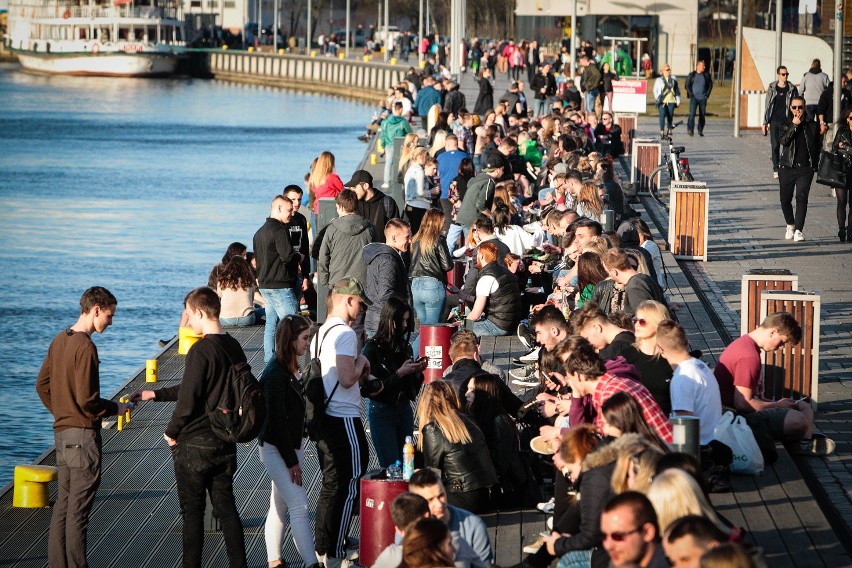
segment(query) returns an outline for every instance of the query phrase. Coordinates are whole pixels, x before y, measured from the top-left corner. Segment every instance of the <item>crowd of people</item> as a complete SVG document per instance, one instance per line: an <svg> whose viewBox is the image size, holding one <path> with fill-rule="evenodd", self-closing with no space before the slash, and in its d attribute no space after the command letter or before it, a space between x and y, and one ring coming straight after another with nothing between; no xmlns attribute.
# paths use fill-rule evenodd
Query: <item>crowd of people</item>
<svg viewBox="0 0 852 568"><path fill-rule="evenodd" d="M520 568L543 568L558 558L560 566L764 566L759 550L709 503L708 492L726 490L732 450L713 437L725 407L744 415L770 462L776 440L801 453L825 455L835 444L814 429L813 412L807 400L764 400L760 389L761 355L800 341L803 329L789 313L775 313L725 349L713 371L693 351L666 295L666 269L648 226L630 206L611 163L623 150L620 133L605 105L607 65L601 73L588 53L579 59L585 99L561 96L550 64L540 62L531 81L537 91L533 117L519 75L493 108L483 87L473 113L453 80L441 80L430 67L390 90L377 126L387 155L382 188L400 182L405 200L399 205L378 187L369 171L357 170L344 184L328 151L315 158L303 187L291 184L271 200L270 213L248 246L235 241L211 272L208 283L185 296L182 323L202 337L188 352L180 385L136 392L130 401L175 401L175 409L163 435L172 452L183 521L184 566L201 565L206 494L221 524L230 567L246 566L245 543L233 491L237 447L214 434L207 410L218 401L233 367L247 358L227 327L265 324L263 384L268 416L259 436L258 455L272 482L265 537L269 567L282 566L283 533L288 524L304 566L336 568L350 562L350 529L370 455L365 418L377 460L384 469L403 459L407 437L413 436L417 450L409 490L395 499L390 511L400 540L383 551L376 566L489 566L495 559L481 514L504 508L538 506L551 514L549 532L527 548ZM97 352L89 337L109 327L118 301L102 287L84 293L79 322L55 338L36 383L40 397L56 418L57 448L85 448L91 467L82 474L68 463L81 457L58 452L60 487L50 534L50 565L85 565L86 521L98 481L101 418L125 412L126 405L99 398ZM322 480L313 523L303 477L307 440L301 361L317 358L327 399L315 442ZM442 379L423 385L427 360L415 355L419 327L452 320L459 326L448 347L452 363ZM516 334L530 349L515 360L511 388L501 370L479 359L480 337ZM673 451L672 415L698 417L701 458ZM334 198L337 218L317 228L320 198ZM678 95L665 65L660 96L663 106ZM328 315L318 328L308 316L323 301ZM713 85L693 76L688 92L709 91ZM539 503L546 480L553 486L553 499ZM698 133L703 131L703 109L698 100ZM399 157L392 153L396 137L403 139ZM848 125L837 145L849 145ZM448 278L458 263L464 276ZM480 82L489 82L486 64Z"/></svg>

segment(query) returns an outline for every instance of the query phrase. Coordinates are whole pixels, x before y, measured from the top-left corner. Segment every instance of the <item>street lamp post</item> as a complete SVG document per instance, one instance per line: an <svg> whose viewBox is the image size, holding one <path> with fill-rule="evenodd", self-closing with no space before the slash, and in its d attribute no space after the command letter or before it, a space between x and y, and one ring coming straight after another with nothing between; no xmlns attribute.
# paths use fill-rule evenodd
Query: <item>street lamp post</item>
<svg viewBox="0 0 852 568"><path fill-rule="evenodd" d="M782 65L782 43L783 21L783 0L776 0L776 41L775 64L776 69Z"/></svg>
<svg viewBox="0 0 852 568"><path fill-rule="evenodd" d="M306 50L305 54L308 55L310 54L311 42L312 33L311 24L312 13L311 12L311 0L307 0L307 27L306 31L307 35L306 42Z"/></svg>
<svg viewBox="0 0 852 568"><path fill-rule="evenodd" d="M735 79L733 96L734 108L734 129L733 136L737 138L740 136L740 119L741 111L740 96L742 76L742 39L743 0L738 0L737 13L736 48L735 75Z"/></svg>
<svg viewBox="0 0 852 568"><path fill-rule="evenodd" d="M389 16L389 0L385 0L384 5L384 61L388 61L390 57L390 53L389 47L390 43Z"/></svg>
<svg viewBox="0 0 852 568"><path fill-rule="evenodd" d="M833 117L836 122L839 119L841 110L840 103L840 96L843 50L843 29L844 27L843 0L838 0L836 5L834 39L834 60L833 83Z"/></svg>
<svg viewBox="0 0 852 568"><path fill-rule="evenodd" d="M418 54L418 61L421 62L424 60L424 55L421 50L420 46L423 40L423 34L424 30L423 25L424 8L423 4L423 0L419 0L418 30L418 44L417 48Z"/></svg>
<svg viewBox="0 0 852 568"><path fill-rule="evenodd" d="M345 39L346 37L345 56L347 60L350 54L349 54L351 38L351 0L346 0L346 26Z"/></svg>
<svg viewBox="0 0 852 568"><path fill-rule="evenodd" d="M577 32L576 28L577 22L577 0L572 0L571 21L570 59L571 59L570 65L571 81L573 81L576 74L576 44Z"/></svg>

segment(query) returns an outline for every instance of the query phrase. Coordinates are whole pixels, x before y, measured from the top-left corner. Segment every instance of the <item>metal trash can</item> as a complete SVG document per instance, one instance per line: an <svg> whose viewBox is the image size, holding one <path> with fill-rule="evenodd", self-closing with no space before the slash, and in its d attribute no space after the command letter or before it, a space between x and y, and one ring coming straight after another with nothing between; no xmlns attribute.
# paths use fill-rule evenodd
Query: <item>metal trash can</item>
<svg viewBox="0 0 852 568"><path fill-rule="evenodd" d="M408 482L401 480L388 481L384 470L374 470L363 476L360 482L360 523L361 529L359 551L359 565L367 567L372 566L382 551L395 541L395 532L390 510L391 503L399 494L408 491Z"/></svg>
<svg viewBox="0 0 852 568"><path fill-rule="evenodd" d="M424 382L428 383L442 378L444 371L452 365L449 352L451 338L457 328L449 324L427 324L420 327L420 346L419 355L428 358L427 366L424 372Z"/></svg>
<svg viewBox="0 0 852 568"><path fill-rule="evenodd" d="M673 432L672 450L676 452L686 453L692 455L700 462L701 458L700 441L700 418L693 416L675 416L670 419Z"/></svg>

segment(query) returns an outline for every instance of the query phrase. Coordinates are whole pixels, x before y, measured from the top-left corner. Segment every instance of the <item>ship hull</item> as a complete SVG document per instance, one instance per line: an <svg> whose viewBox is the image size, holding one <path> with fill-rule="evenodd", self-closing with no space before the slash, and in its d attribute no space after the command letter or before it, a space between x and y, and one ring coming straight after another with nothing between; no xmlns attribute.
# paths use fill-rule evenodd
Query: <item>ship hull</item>
<svg viewBox="0 0 852 568"><path fill-rule="evenodd" d="M23 68L28 71L39 73L80 76L146 77L168 76L174 74L177 64L177 56L173 54L135 53L69 53L55 54L13 50Z"/></svg>

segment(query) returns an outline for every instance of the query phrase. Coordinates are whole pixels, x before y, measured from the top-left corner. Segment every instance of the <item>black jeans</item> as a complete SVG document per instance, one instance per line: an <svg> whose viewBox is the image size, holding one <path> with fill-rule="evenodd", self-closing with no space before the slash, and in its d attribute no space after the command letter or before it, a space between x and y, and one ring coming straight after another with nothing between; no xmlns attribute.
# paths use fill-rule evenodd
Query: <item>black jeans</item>
<svg viewBox="0 0 852 568"><path fill-rule="evenodd" d="M358 514L360 481L368 464L369 450L363 424L360 418L343 418L324 416L317 446L318 455L322 470L322 485L318 498L315 522L315 546L318 554L336 558L343 558L345 554L345 540L353 514Z"/></svg>
<svg viewBox="0 0 852 568"><path fill-rule="evenodd" d="M773 169L773 172L779 172L780 134L783 123L777 122L771 122L769 126L769 133L771 149L771 157Z"/></svg>
<svg viewBox="0 0 852 568"><path fill-rule="evenodd" d="M246 568L246 556L242 525L236 506L233 491L233 477L236 470L236 451L234 445L212 439L212 434L208 437L203 435L191 440L182 442L172 447L175 475L183 522L183 568L201 567L204 535L204 515L208 492L214 513L221 525L230 568Z"/></svg>
<svg viewBox="0 0 852 568"><path fill-rule="evenodd" d="M782 211L787 225L794 225L796 230L802 231L803 229L807 212L809 192L814 175L814 170L809 167L801 167L793 168L781 167L779 171L780 199ZM794 193L796 202L795 213L792 204Z"/></svg>
<svg viewBox="0 0 852 568"><path fill-rule="evenodd" d="M697 129L700 135L703 132L706 118L706 113L707 99L699 100L694 97L690 99L690 106L687 124L687 130L691 133L695 131L695 121L696 109L698 112L698 120Z"/></svg>

